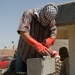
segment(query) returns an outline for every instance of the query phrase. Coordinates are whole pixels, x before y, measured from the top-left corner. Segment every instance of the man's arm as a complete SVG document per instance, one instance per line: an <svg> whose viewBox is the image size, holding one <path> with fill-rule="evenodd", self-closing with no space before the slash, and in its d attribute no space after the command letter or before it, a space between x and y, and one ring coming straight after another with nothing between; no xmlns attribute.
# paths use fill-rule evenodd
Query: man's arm
<svg viewBox="0 0 75 75"><path fill-rule="evenodd" d="M43 45L47 47L48 48L52 45L53 45L56 38L57 30L56 25L54 24L56 24L55 20L53 20L50 25L50 34L51 32L50 36L51 37L49 37L43 41Z"/></svg>
<svg viewBox="0 0 75 75"><path fill-rule="evenodd" d="M50 55L49 52L48 48L44 46L40 43L31 37L28 32L20 32L20 35L24 40L26 42L30 45L35 48L37 52L38 52L42 55L47 56L45 55Z"/></svg>

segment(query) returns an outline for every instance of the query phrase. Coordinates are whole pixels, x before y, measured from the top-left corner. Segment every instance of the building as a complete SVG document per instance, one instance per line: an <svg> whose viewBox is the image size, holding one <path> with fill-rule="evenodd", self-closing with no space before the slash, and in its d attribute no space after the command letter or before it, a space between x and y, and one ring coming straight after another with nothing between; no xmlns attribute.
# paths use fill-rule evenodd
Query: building
<svg viewBox="0 0 75 75"><path fill-rule="evenodd" d="M69 46L68 44L69 52L69 56L70 70L70 75L75 75L75 57L74 59L75 55L75 2L71 1L73 2L70 2L58 5L58 11L59 9L56 19L58 32L57 37L57 39L68 39L69 41Z"/></svg>

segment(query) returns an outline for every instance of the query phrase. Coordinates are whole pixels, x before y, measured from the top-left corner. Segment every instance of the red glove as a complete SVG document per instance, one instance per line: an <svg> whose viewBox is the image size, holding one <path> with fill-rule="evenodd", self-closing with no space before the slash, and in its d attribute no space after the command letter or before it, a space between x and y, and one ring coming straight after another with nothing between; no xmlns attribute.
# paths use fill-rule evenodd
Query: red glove
<svg viewBox="0 0 75 75"><path fill-rule="evenodd" d="M53 46L54 40L51 38L46 38L48 39L44 40L43 45L47 47L48 49L52 44Z"/></svg>
<svg viewBox="0 0 75 75"><path fill-rule="evenodd" d="M44 46L40 43L35 40L31 37L32 38L29 38L27 43L36 49L36 51L43 55L49 55L48 50L47 52L48 48Z"/></svg>

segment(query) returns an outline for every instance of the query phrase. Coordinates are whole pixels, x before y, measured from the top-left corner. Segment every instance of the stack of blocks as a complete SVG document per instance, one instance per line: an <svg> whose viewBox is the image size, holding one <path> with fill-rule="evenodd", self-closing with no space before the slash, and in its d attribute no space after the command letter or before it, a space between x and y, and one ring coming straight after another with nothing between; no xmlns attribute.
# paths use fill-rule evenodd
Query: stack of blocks
<svg viewBox="0 0 75 75"><path fill-rule="evenodd" d="M50 75L55 72L55 58L52 58L47 57L43 58L32 58L27 60L27 75Z"/></svg>

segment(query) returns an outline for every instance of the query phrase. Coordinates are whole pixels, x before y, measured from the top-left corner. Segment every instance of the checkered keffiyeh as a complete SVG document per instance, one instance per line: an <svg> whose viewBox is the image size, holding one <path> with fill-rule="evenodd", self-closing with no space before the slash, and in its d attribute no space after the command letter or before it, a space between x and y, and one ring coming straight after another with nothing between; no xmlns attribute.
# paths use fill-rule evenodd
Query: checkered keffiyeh
<svg viewBox="0 0 75 75"><path fill-rule="evenodd" d="M47 26L53 19L55 19L58 9L56 5L52 3L47 3L47 4L40 8L36 11L39 17L38 18L38 19L43 26Z"/></svg>

